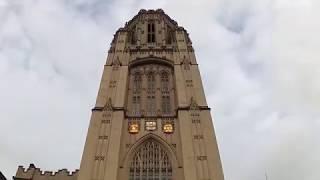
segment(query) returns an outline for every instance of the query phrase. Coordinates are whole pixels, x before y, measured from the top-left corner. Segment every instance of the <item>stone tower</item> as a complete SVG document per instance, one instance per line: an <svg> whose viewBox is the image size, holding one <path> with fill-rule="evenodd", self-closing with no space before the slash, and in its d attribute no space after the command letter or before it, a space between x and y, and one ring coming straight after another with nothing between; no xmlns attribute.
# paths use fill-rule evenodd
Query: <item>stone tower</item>
<svg viewBox="0 0 320 180"><path fill-rule="evenodd" d="M78 180L224 180L214 129L210 113L210 109L207 105L199 71L191 41L188 34L184 28L180 26L160 9L156 10L142 10L121 28L115 34L108 53L95 106L93 109L79 173Z"/></svg>

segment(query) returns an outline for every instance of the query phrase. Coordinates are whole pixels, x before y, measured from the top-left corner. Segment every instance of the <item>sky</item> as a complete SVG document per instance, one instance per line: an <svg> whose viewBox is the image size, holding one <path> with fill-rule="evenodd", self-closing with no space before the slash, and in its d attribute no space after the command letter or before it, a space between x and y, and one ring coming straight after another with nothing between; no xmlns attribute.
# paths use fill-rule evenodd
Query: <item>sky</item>
<svg viewBox="0 0 320 180"><path fill-rule="evenodd" d="M28 166L31 162L43 170L55 170L67 168L71 171L79 167L91 111L94 105L108 49L114 33L142 9L162 9L188 31L193 44L200 69L207 99L213 118L224 172L226 180L265 180L267 174L268 180L320 180L320 174L320 46L320 1L316 0L199 0L195 1L177 0L57 0L53 1L35 0L0 0L0 170L10 179L15 173L18 165Z"/></svg>

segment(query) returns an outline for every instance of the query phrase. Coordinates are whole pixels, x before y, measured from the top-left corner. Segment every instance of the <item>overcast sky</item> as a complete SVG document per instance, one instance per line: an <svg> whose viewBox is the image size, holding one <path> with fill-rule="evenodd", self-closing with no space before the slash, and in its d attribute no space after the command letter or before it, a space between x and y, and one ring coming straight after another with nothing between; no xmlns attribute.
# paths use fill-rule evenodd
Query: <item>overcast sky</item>
<svg viewBox="0 0 320 180"><path fill-rule="evenodd" d="M0 169L9 179L14 175L18 165L28 166L31 162L43 170L74 169L79 168L80 161L92 108L95 102L98 88L109 45L115 31L133 17L142 8L150 9L163 8L167 14L188 30L193 44L201 72L209 105L211 107L226 180L264 180L266 172L269 180L320 180L320 174L320 4L320 0L216 0L210 1L198 0L188 1L159 0L155 1L147 0L89 0L0 0Z"/></svg>

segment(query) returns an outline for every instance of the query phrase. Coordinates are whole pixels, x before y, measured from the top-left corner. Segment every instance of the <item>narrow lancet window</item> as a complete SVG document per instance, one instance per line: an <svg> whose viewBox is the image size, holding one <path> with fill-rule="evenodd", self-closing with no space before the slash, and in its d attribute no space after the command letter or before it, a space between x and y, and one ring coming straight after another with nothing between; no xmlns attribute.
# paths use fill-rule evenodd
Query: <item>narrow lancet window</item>
<svg viewBox="0 0 320 180"><path fill-rule="evenodd" d="M172 34L169 26L167 26L166 39L167 44L171 44L172 42Z"/></svg>
<svg viewBox="0 0 320 180"><path fill-rule="evenodd" d="M155 77L154 73L149 73L147 77L148 86L148 90L149 92L153 92L155 88Z"/></svg>
<svg viewBox="0 0 320 180"><path fill-rule="evenodd" d="M133 96L132 103L132 111L133 115L140 115L140 113L141 101L140 96Z"/></svg>
<svg viewBox="0 0 320 180"><path fill-rule="evenodd" d="M170 100L170 96L166 95L162 96L162 110L163 114L167 115L170 114L171 110Z"/></svg>
<svg viewBox="0 0 320 180"><path fill-rule="evenodd" d="M147 107L146 107L148 115L152 115L151 116L156 114L156 104L155 97L154 95L150 95L148 96L147 97Z"/></svg>
<svg viewBox="0 0 320 180"><path fill-rule="evenodd" d="M140 73L135 73L134 75L134 79L133 90L135 93L140 92L142 84L142 78Z"/></svg>
<svg viewBox="0 0 320 180"><path fill-rule="evenodd" d="M163 72L161 75L161 88L163 92L165 92L169 91L169 80L168 73L167 72Z"/></svg>
<svg viewBox="0 0 320 180"><path fill-rule="evenodd" d="M149 24L148 22L148 35L147 40L148 38L148 43L154 43L155 41L155 26L154 22L150 22Z"/></svg>
<svg viewBox="0 0 320 180"><path fill-rule="evenodd" d="M130 36L131 44L136 44L136 27L135 25L132 29L131 34L130 32Z"/></svg>

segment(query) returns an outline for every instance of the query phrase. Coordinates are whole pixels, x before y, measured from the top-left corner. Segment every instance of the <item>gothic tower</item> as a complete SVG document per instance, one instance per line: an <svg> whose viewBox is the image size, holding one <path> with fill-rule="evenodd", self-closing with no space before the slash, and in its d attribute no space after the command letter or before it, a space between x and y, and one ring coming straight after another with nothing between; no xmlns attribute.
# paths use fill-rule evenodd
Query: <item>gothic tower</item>
<svg viewBox="0 0 320 180"><path fill-rule="evenodd" d="M206 101L199 71L191 41L188 34L184 28L180 26L160 9L156 10L142 10L121 28L115 34L109 50L101 81L96 103L93 109L79 173L78 180L224 180L214 129L209 108Z"/></svg>

